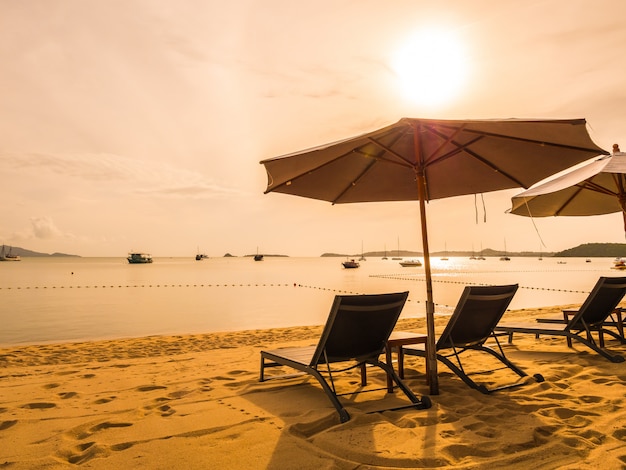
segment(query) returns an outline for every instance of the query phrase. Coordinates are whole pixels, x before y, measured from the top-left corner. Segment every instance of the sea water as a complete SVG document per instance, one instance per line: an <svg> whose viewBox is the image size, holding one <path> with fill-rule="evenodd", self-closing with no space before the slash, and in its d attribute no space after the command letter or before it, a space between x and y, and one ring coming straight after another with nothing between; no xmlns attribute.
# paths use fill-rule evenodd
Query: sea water
<svg viewBox="0 0 626 470"><path fill-rule="evenodd" d="M400 267L398 260L373 258L361 261L359 269L343 269L340 258L324 257L314 258L268 257L258 262L249 257L211 258L197 261L193 258L155 258L153 264L131 265L123 258L69 258L24 258L19 262L0 262L0 346L135 337L154 335L186 334L324 324L335 295L410 291L409 299L400 318L424 317L425 313L426 285L423 267ZM619 276L620 272L612 270L612 259L548 258L543 259L514 257L508 262L491 257L481 261L458 257L445 260L433 256L431 260L434 298L437 314L450 315L465 285L516 284L521 286L509 308L516 309L581 303L600 276Z"/></svg>

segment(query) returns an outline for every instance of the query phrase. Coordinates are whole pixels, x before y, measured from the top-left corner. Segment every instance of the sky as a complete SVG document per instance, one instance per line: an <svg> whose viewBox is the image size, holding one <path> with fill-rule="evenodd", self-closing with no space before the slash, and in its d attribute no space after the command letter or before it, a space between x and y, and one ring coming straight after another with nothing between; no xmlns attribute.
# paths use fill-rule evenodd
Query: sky
<svg viewBox="0 0 626 470"><path fill-rule="evenodd" d="M422 251L418 203L414 202L373 203L337 205L281 194L264 194L268 177L259 161L375 130L405 117L448 119L520 118L587 119L590 137L608 152L616 142L626 148L626 56L626 3L621 0L437 0L318 0L311 2L288 0L0 0L0 243L46 253L60 252L86 256L125 256L130 251L150 252L153 256L193 256L199 251L211 257L260 253L300 256L396 249ZM529 218L506 214L511 198L522 188L429 202L427 216L431 252L488 248L516 251L560 251L586 242L626 243L621 214L589 217ZM427 96L417 96L403 85L416 83L415 66L419 77L433 76ZM426 46L409 47L428 33ZM408 47L413 60L399 59Z"/></svg>

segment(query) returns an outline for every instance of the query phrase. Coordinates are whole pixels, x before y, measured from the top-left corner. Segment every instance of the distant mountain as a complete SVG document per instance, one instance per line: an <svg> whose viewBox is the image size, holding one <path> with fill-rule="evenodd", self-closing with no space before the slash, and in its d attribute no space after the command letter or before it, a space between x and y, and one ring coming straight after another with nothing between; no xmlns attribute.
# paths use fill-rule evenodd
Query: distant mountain
<svg viewBox="0 0 626 470"><path fill-rule="evenodd" d="M588 243L556 253L554 256L563 257L626 257L626 244L614 243Z"/></svg>
<svg viewBox="0 0 626 470"><path fill-rule="evenodd" d="M551 252L546 253L532 252L505 252L501 250L485 249L480 252L462 251L445 251L431 252L431 258L444 256L453 257L466 257L475 256L481 254L486 257L499 257L505 255L516 257L537 257L542 256L546 257L557 256ZM394 250L386 252L381 251L367 252L363 253L364 258L371 257L373 258L387 256L388 258L397 257L407 258L424 256L422 252L418 252L405 250ZM360 257L361 253L355 254L324 253L320 257L348 257L353 258Z"/></svg>
<svg viewBox="0 0 626 470"><path fill-rule="evenodd" d="M37 252L29 250L19 247L11 246L11 253L19 256L23 258L28 257L81 257L76 255L60 253L56 252L51 254ZM5 245L8 250L9 246Z"/></svg>

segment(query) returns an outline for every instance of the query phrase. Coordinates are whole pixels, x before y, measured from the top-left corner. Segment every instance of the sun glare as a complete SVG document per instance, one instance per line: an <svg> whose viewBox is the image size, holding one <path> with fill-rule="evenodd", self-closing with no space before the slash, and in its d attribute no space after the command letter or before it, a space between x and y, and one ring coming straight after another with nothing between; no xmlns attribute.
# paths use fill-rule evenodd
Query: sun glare
<svg viewBox="0 0 626 470"><path fill-rule="evenodd" d="M398 78L402 95L413 102L427 106L443 105L458 96L467 78L467 62L465 52L461 41L453 33L437 30L424 30L410 37L396 52L392 59L392 67Z"/></svg>

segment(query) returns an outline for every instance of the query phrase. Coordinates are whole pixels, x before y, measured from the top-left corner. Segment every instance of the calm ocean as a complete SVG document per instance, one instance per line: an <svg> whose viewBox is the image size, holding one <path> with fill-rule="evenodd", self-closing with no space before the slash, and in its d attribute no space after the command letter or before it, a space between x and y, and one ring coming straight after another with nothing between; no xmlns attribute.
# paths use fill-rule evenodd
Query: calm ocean
<svg viewBox="0 0 626 470"><path fill-rule="evenodd" d="M397 260L374 258L362 261L359 269L343 269L340 258L288 258L268 257L258 263L249 258L213 258L197 261L191 258L156 258L150 265L129 265L124 258L24 258L19 262L0 262L0 346L176 334L185 334L321 324L325 322L333 297L343 293L377 293L410 290L409 300L402 314L403 318L424 317L425 284L423 267L401 267ZM437 314L450 314L464 286L470 284L496 284L517 283L521 286L510 307L515 309L580 303L600 276L619 276L619 272L611 269L613 259L593 258L590 263L578 258L513 258L508 262L493 258L482 261L451 257L447 262L436 257L431 260L433 274L433 291Z"/></svg>

